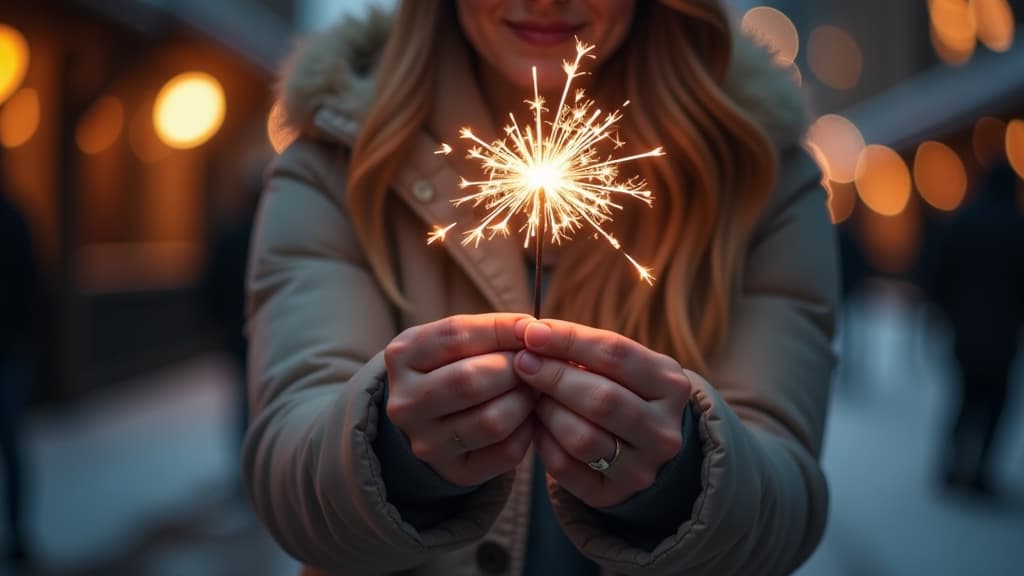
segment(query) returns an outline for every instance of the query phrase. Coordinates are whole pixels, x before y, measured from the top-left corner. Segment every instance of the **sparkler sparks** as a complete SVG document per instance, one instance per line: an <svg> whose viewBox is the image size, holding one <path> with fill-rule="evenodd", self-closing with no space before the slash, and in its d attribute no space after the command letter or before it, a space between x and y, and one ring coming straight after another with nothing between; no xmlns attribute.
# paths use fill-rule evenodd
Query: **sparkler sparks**
<svg viewBox="0 0 1024 576"><path fill-rule="evenodd" d="M552 243L559 244L587 225L617 250L622 251L620 243L603 225L610 221L613 210L622 210L619 197L632 197L651 205L652 198L645 181L637 176L619 181L619 165L644 158L664 156L663 149L659 147L643 153L620 158L600 156L596 146L606 142L617 150L624 146L617 133L616 124L622 117L621 110L605 113L578 88L569 101L573 80L585 74L579 71L581 60L595 48L577 40L576 60L563 62L566 82L552 120L545 120L546 102L539 94L536 68L533 69L534 97L527 102L533 114L532 125L520 126L513 114L509 114L511 123L504 127L505 138L491 143L484 142L468 127L461 129L460 138L474 142L466 157L481 161L487 180L477 181L461 180L460 188L476 190L452 201L458 206L467 203L484 206L488 213L478 225L464 233L462 244L476 244L497 234L508 235L510 221L518 214L526 215L527 219L520 229L524 233L524 248L534 237L539 252L548 233ZM623 252L645 283L654 284L651 271ZM429 243L443 239L453 225L443 228L437 226L429 236ZM445 143L437 153L446 155L452 148Z"/></svg>

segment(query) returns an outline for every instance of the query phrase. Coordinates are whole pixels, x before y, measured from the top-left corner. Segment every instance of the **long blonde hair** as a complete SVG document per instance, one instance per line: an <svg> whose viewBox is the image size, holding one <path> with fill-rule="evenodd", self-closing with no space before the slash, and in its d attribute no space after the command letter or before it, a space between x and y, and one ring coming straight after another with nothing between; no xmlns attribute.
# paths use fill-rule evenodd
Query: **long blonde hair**
<svg viewBox="0 0 1024 576"><path fill-rule="evenodd" d="M638 149L663 146L668 158L642 163L638 170L655 194L655 209L630 209L615 220L616 232L630 252L657 272L659 278L653 289L639 283L633 274L606 274L609 259L621 257L611 250L593 250L587 241L570 242L563 257L573 265L556 267L546 297L544 314L619 332L701 371L726 340L732 306L738 293L749 236L775 181L776 149L764 132L721 88L732 59L732 34L727 15L718 0L661 0L657 2L638 2L636 20L624 45L602 66L597 87L599 98L632 101L621 127L624 139ZM377 69L377 92L351 156L348 187L351 218L376 277L396 306L405 303L394 272L384 215L389 187L409 142L421 130L430 110L435 68L431 56L437 37L456 25L452 1L404 1L401 5Z"/></svg>

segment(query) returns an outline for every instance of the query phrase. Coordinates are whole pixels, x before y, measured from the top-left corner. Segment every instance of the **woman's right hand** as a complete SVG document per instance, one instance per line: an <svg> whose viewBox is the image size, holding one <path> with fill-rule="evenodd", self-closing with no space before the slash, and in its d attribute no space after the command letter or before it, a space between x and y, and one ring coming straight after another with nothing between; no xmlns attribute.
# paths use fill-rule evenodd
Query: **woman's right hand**
<svg viewBox="0 0 1024 576"><path fill-rule="evenodd" d="M391 341L385 351L389 390L386 412L391 421L407 436L413 453L448 481L461 486L477 485L515 468L523 458L532 440L534 396L533 390L521 382L513 367L514 356L524 345L515 332L515 322L531 316L519 314L481 314L453 316L405 330Z"/></svg>

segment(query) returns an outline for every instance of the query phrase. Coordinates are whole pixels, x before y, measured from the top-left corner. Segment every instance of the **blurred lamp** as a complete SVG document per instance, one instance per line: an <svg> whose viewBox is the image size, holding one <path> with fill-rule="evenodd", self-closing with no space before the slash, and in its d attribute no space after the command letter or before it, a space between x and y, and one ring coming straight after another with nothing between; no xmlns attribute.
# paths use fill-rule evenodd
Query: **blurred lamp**
<svg viewBox="0 0 1024 576"><path fill-rule="evenodd" d="M906 208L911 192L911 177L909 169L899 154L890 148L880 145L870 145L864 149L857 163L855 181L860 199L873 211L882 216L894 216L899 214Z"/></svg>
<svg viewBox="0 0 1024 576"><path fill-rule="evenodd" d="M817 119L808 130L806 143L827 178L834 182L847 183L854 181L857 162L865 146L865 142L860 130L849 120L836 114L828 114Z"/></svg>
<svg viewBox="0 0 1024 576"><path fill-rule="evenodd" d="M29 46L24 36L16 28L0 23L0 104L4 103L20 86L27 72L29 61Z"/></svg>
<svg viewBox="0 0 1024 576"><path fill-rule="evenodd" d="M83 153L93 155L104 151L116 142L122 131L124 123L124 108L120 100L113 96L105 96L95 102L79 121L75 131L76 142L79 148Z"/></svg>
<svg viewBox="0 0 1024 576"><path fill-rule="evenodd" d="M932 43L937 55L948 64L959 65L966 63L972 56L976 47L977 35L977 23L974 11L967 0L928 0L928 8L930 20L930 30Z"/></svg>
<svg viewBox="0 0 1024 576"><path fill-rule="evenodd" d="M765 45L773 55L775 63L781 67L786 67L794 63L799 50L799 37L795 26L787 16L775 8L760 6L749 9L743 17L741 23L741 30L760 44Z"/></svg>
<svg viewBox="0 0 1024 576"><path fill-rule="evenodd" d="M1008 159L1011 165L1020 178L1024 179L1024 120L1019 119L1015 119L1008 124L1006 132L1006 150Z"/></svg>
<svg viewBox="0 0 1024 576"><path fill-rule="evenodd" d="M863 58L861 48L855 39L846 31L838 27L825 25L814 28L809 38L807 51L809 64L813 73L825 84L833 89L842 90L853 88L859 82L863 67Z"/></svg>
<svg viewBox="0 0 1024 576"><path fill-rule="evenodd" d="M939 210L948 211L956 210L965 198L967 187L967 176L965 167L958 154L945 144L933 141L921 143L915 155L913 173L915 184L922 197L931 205Z"/></svg>
<svg viewBox="0 0 1024 576"><path fill-rule="evenodd" d="M1015 26L1013 11L1007 0L972 0L971 3L977 24L977 37L988 48L997 52L1005 52L1012 46Z"/></svg>
<svg viewBox="0 0 1024 576"><path fill-rule="evenodd" d="M24 88L15 93L0 110L0 146L7 148L16 148L28 142L37 131L40 119L40 106L38 94L34 89Z"/></svg>
<svg viewBox="0 0 1024 576"><path fill-rule="evenodd" d="M213 76L200 72L187 72L174 77L165 84L156 97L153 113L154 128L162 141L170 147L180 149L188 149L196 147L206 142L218 131L224 120L226 109L225 95L222 86Z"/></svg>

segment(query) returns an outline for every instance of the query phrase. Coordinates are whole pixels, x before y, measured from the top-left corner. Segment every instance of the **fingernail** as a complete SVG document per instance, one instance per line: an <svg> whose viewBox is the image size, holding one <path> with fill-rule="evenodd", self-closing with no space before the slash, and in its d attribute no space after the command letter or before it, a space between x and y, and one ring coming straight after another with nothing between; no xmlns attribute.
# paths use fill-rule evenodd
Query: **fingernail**
<svg viewBox="0 0 1024 576"><path fill-rule="evenodd" d="M532 353L525 352L520 355L518 363L519 370L524 373L530 375L536 374L541 369L541 359Z"/></svg>
<svg viewBox="0 0 1024 576"><path fill-rule="evenodd" d="M518 340L523 341L524 339L527 327L532 320L531 318L522 318L517 321L514 325L514 334Z"/></svg>
<svg viewBox="0 0 1024 576"><path fill-rule="evenodd" d="M534 321L528 324L525 330L524 340L529 347L536 348L542 347L547 344L550 339L551 333L550 327L543 323Z"/></svg>

